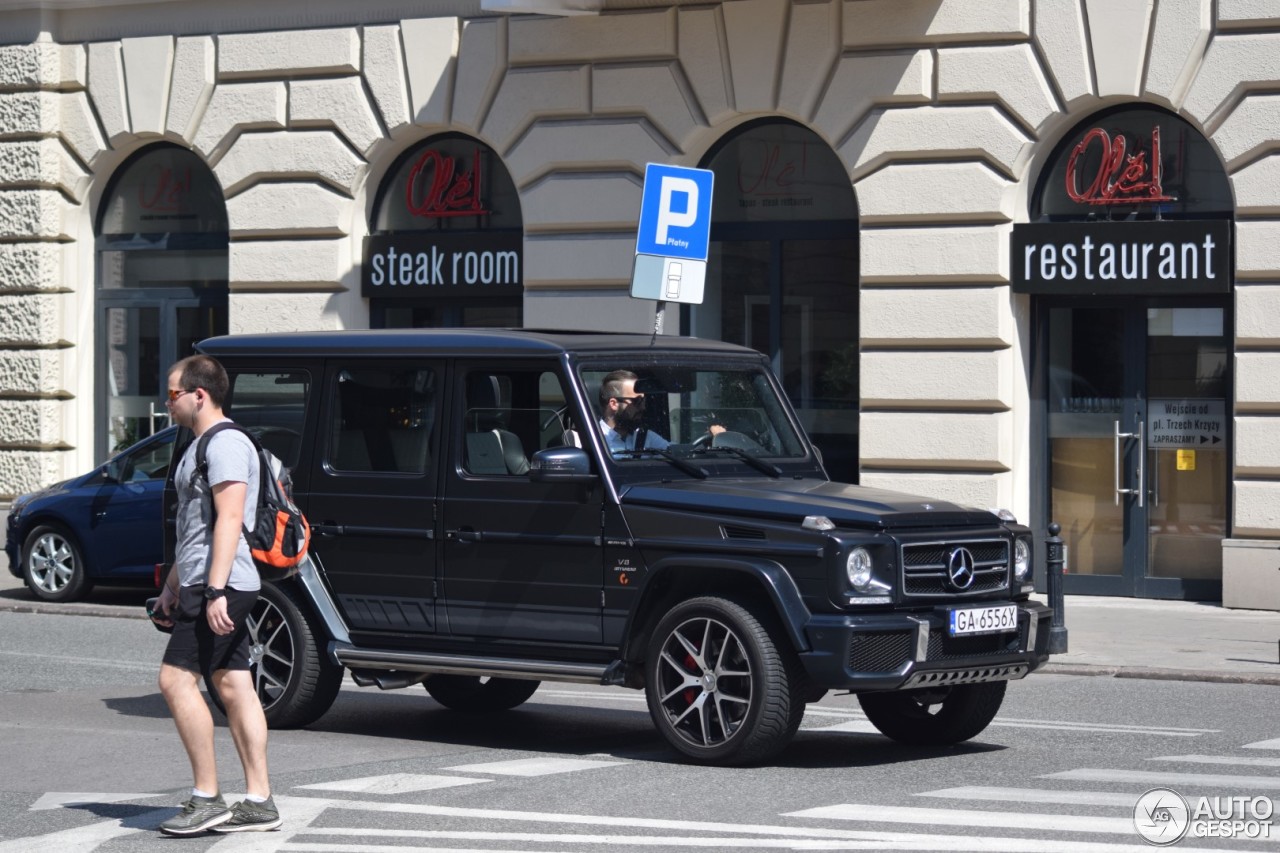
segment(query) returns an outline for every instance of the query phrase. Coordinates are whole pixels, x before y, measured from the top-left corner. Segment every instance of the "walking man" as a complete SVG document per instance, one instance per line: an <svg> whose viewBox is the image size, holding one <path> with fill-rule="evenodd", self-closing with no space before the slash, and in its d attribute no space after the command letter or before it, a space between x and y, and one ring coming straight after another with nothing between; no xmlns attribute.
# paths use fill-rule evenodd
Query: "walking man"
<svg viewBox="0 0 1280 853"><path fill-rule="evenodd" d="M194 787L181 812L158 827L165 835L190 836L210 830L221 832L277 830L282 822L271 796L266 755L268 733L265 716L251 680L247 618L258 596L261 581L240 528L253 523L259 491L259 462L251 441L237 430L221 430L208 441L206 471L197 471L194 445L178 461L174 479L178 500L175 562L164 583L158 608L175 625L159 673L159 687L169 707L192 767ZM198 354L175 363L168 374L167 405L174 422L192 430L197 440L212 426L227 419L222 410L229 386L226 371L215 359ZM210 678L225 707L231 734L245 773L246 799L229 807L220 792L215 760L213 719L198 685L202 675Z"/></svg>

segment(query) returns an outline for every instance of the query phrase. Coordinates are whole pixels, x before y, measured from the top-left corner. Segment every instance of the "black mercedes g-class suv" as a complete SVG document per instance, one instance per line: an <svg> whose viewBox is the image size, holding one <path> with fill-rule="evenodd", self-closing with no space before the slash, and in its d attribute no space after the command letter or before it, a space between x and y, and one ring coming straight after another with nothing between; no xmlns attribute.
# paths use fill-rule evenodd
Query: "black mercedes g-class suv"
<svg viewBox="0 0 1280 853"><path fill-rule="evenodd" d="M511 709L531 697L541 680L606 684L645 690L653 722L674 748L697 763L759 763L786 747L810 703L830 689L855 692L869 720L888 737L912 744L947 744L976 736L1001 706L1007 680L1022 678L1048 660L1049 609L1032 601L1032 536L1009 515L831 481L763 355L743 347L689 338L597 333L457 329L324 332L214 337L196 348L221 360L232 377L228 412L291 467L296 498L313 527L312 558L297 578L266 586L252 617L254 680L272 726L302 726L320 717L335 699L345 669L358 684L392 688L419 684L448 708L477 712Z"/></svg>

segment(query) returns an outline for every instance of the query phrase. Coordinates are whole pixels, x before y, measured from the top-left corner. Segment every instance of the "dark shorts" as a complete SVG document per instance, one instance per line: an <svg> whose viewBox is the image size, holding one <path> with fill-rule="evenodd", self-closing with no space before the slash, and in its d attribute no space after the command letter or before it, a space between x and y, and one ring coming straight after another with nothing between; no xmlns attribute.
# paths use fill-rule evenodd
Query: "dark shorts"
<svg viewBox="0 0 1280 853"><path fill-rule="evenodd" d="M174 613L174 629L163 657L164 663L207 676L218 670L248 670L250 666L250 637L246 620L258 597L258 591L241 591L230 588L226 591L228 614L237 628L228 635L216 635L209 626L205 612L204 585L180 588L179 601Z"/></svg>

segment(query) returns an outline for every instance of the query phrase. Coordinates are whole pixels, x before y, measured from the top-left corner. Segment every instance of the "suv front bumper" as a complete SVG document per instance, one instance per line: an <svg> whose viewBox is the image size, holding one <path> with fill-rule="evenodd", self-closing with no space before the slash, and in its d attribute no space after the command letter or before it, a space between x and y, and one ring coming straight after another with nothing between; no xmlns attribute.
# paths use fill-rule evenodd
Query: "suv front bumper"
<svg viewBox="0 0 1280 853"><path fill-rule="evenodd" d="M1048 643L1052 609L1036 602L1018 602L1018 626L1015 632L949 637L947 608L941 606L931 611L854 615L819 614L812 617L805 626L811 649L798 655L811 679L820 687L858 692L908 689L918 687L1019 679L1048 661ZM1007 602L980 602L982 606L1015 603Z"/></svg>

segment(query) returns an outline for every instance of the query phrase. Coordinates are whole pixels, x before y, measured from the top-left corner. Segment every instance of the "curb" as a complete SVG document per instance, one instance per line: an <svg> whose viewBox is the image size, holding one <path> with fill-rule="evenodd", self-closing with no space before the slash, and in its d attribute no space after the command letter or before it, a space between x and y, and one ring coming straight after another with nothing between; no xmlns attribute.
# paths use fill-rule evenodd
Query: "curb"
<svg viewBox="0 0 1280 853"><path fill-rule="evenodd" d="M1231 672L1136 666L1095 665L1081 664L1057 664L1050 662L1040 667L1035 671L1050 674L1123 678L1153 680L1280 686L1280 673Z"/></svg>
<svg viewBox="0 0 1280 853"><path fill-rule="evenodd" d="M142 608L84 605L78 606L44 602L19 602L0 599L0 612L32 613L45 614L137 619L148 619Z"/></svg>

